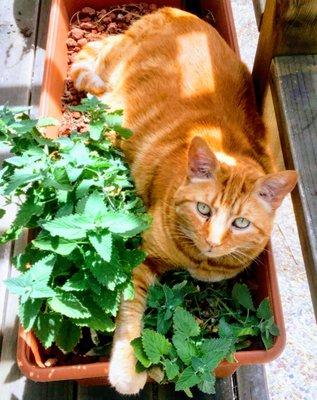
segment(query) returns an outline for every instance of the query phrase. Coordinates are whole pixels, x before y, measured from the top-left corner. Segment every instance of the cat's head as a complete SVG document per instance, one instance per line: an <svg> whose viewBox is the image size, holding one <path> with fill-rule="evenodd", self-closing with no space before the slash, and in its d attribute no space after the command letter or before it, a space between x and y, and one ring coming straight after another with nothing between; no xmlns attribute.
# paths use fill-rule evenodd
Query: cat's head
<svg viewBox="0 0 317 400"><path fill-rule="evenodd" d="M275 211L280 205L283 199L294 187L297 181L297 173L293 171L286 171L265 175L258 166L242 162L236 162L235 158L215 153L211 150L206 141L200 137L194 137L189 148L187 181L176 191L175 202L175 207L178 237L188 238L199 255L208 258L216 258L230 255L240 263L250 261L262 251L268 241L272 228Z"/></svg>

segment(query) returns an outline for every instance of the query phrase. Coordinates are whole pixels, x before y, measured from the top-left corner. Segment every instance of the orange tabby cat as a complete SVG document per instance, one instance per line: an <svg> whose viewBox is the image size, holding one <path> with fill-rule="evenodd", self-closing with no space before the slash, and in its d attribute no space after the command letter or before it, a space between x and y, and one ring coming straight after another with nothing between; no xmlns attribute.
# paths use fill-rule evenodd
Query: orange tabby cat
<svg viewBox="0 0 317 400"><path fill-rule="evenodd" d="M144 17L134 24L125 34L107 37L103 40L89 44L80 52L71 72L76 87L97 95L114 108L124 108L124 124L134 132L133 137L121 144L130 164L137 188L153 218L152 227L144 234L143 247L149 256L145 262L134 270L135 299L122 302L117 322L109 373L110 382L121 394L136 394L145 385L147 374L134 372L136 362L130 341L141 334L147 289L154 281L156 275L171 268L184 267L196 278L210 282L233 277L249 265L264 248L270 235L275 211L285 196L296 185L297 175L295 171L274 172L265 129L255 109L250 74L234 53L212 27L195 16L177 9L165 8Z"/></svg>

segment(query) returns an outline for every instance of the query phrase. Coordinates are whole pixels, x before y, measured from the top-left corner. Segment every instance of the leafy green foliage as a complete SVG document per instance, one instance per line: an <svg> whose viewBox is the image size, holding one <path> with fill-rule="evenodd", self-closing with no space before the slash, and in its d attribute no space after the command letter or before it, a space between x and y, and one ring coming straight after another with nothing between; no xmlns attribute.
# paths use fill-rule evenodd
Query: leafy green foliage
<svg viewBox="0 0 317 400"><path fill-rule="evenodd" d="M7 279L6 284L11 292L20 296L19 316L22 324L26 330L33 329L45 348L55 343L64 351L72 351L82 336L82 329L87 327L97 332L112 332L121 296L133 298L132 269L145 259L145 254L140 248L142 231L148 228L150 220L134 188L134 184L122 153L107 139L106 132L115 131L124 138L131 136L131 131L122 127L122 111L108 112L108 108L95 97L84 99L76 109L87 114L89 121L89 132L82 134L73 133L69 136L50 140L43 136L42 128L56 123L55 119L47 118L32 120L23 112L15 113L6 107L0 108L0 146L10 146L12 157L4 161L0 176L0 195L4 196L7 204L17 201L19 208L16 218L11 227L0 238L0 244L17 238L24 228L33 228L35 238L26 248L24 253L15 257L14 264L21 273L19 277ZM6 212L0 209L0 219Z"/></svg>
<svg viewBox="0 0 317 400"><path fill-rule="evenodd" d="M170 342L162 335L154 331L149 329L144 329L142 336L142 344L145 352L150 361L154 364L157 364L162 356L169 354L171 347Z"/></svg>
<svg viewBox="0 0 317 400"><path fill-rule="evenodd" d="M225 359L234 362L234 352L251 345L251 338L262 341L266 349L273 345L273 339L278 333L268 299L264 299L256 309L253 302L251 294L247 285L243 283L227 281L211 284L196 281L185 272L177 271L166 275L162 282L149 287L148 306L144 318L145 327L140 338L135 339L132 343L138 361L137 370L140 371L157 366L163 371L164 375L163 383L169 381L175 383L176 390L183 390L189 397L193 396L191 390L196 386L203 392L209 394L215 393L215 369Z"/></svg>

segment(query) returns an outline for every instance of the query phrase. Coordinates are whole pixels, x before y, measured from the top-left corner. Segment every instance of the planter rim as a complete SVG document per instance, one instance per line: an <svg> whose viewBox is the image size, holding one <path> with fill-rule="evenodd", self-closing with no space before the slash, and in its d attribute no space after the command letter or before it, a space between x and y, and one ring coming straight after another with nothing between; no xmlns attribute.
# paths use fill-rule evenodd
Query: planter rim
<svg viewBox="0 0 317 400"><path fill-rule="evenodd" d="M109 365L109 362L97 362L93 363L50 367L45 367L42 361L38 346L37 340L32 332L26 332L21 325L19 328L17 352L17 359L20 370L29 378L36 381L77 380L89 378L107 377ZM242 365L246 365L264 363L271 361L278 357L284 349L286 340L284 321L281 306L277 278L271 251L271 244L269 241L268 248L268 257L272 259L267 264L266 274L270 284L269 286L270 290L269 296L275 318L275 322L278 326L280 330L280 334L276 339L274 344L270 350L251 350L239 351L234 354L236 361L234 364L223 360L216 370L216 375L222 376L221 370L228 368L236 369ZM30 362L29 358L31 350L36 361L39 365Z"/></svg>
<svg viewBox="0 0 317 400"><path fill-rule="evenodd" d="M85 364L49 367L45 367L40 354L37 340L32 332L26 332L21 325L19 328L17 350L17 359L18 365L23 374L32 380L37 381L76 380L90 378L107 377L108 372L109 362L99 362ZM276 323L280 330L280 334L276 339L271 349L267 350L251 350L239 351L235 353L236 362L234 363L223 361L216 370L216 376L228 376L228 372L224 373L225 370L233 372L237 368L242 365L264 363L271 361L278 357L282 352L286 342L284 321L283 317L276 273L271 247L270 241L267 247L267 264L265 267L265 273L269 291L268 296L270 299ZM54 61L55 49L54 45L56 36L59 28L59 17L61 5L69 0L52 0L47 41L44 72L39 110L39 115L44 116L49 115L50 105L53 101L50 92L54 75ZM234 50L239 56L239 51L236 37L230 0L223 0L219 6L223 14L221 17L225 19L227 23L227 39ZM30 357L32 352L36 363L32 363ZM129 1L118 0L117 3L124 3L128 3ZM104 0L104 6L107 6L107 0ZM207 0L203 0L204 4L209 4ZM91 0L91 6L95 2ZM48 136L54 136L48 132ZM114 0L110 3L116 3ZM162 3L161 0L157 3Z"/></svg>

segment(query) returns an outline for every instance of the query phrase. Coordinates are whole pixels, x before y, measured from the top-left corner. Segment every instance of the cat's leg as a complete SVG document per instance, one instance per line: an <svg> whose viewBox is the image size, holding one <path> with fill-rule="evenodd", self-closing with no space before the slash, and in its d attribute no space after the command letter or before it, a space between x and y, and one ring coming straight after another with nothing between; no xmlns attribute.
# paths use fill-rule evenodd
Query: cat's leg
<svg viewBox="0 0 317 400"><path fill-rule="evenodd" d="M121 394L137 394L145 385L147 378L147 372L137 373L135 370L137 360L135 358L133 349L130 343L133 339L141 335L142 327L142 319L146 304L146 299L148 287L155 281L155 275L148 266L142 264L133 270L133 281L135 289L135 296L133 300L122 302L116 322L116 330L114 335L112 353L110 361L109 374L109 380L112 386Z"/></svg>
<svg viewBox="0 0 317 400"><path fill-rule="evenodd" d="M121 46L124 39L124 34L118 35L111 35L101 40L91 42L85 45L76 57L70 69L70 76L74 83L75 88L78 90L85 91L99 97L103 95L106 91L108 92L112 90L113 82L111 82L113 73L115 70L120 60L122 53Z"/></svg>

